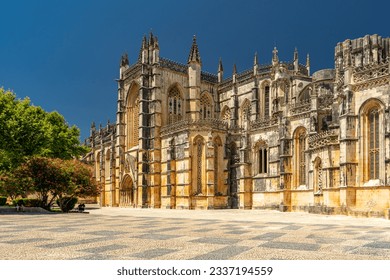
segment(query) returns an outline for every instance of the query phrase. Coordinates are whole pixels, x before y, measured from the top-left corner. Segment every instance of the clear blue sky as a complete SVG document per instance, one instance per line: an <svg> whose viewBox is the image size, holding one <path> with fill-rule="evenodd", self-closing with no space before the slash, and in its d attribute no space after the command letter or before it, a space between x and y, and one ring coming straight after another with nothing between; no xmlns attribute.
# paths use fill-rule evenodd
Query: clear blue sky
<svg viewBox="0 0 390 280"><path fill-rule="evenodd" d="M325 68L334 68L333 49L337 42L376 33L384 37L390 37L389 13L390 7L389 1L346 1L338 0L316 1L273 1L269 0L213 1L209 0L185 1L128 1L124 0L66 1L47 0L25 1L14 0L0 2L0 87L13 90L19 98L30 97L34 105L42 106L47 111L55 110L64 115L69 125L77 125L81 130L81 140L88 136L91 122L106 124L108 119L115 121L117 86L115 80L119 74L119 62L122 54L127 51L131 64L137 59L143 35L152 31L159 38L160 56L186 64L193 37L196 33L204 71L216 73L219 57L222 58L226 77L231 76L232 66L235 62L239 72L252 67L254 52L258 52L260 64L270 63L273 46L278 46L280 60L292 61L294 48L298 47L300 63L305 63L306 54L310 52L312 72Z"/></svg>

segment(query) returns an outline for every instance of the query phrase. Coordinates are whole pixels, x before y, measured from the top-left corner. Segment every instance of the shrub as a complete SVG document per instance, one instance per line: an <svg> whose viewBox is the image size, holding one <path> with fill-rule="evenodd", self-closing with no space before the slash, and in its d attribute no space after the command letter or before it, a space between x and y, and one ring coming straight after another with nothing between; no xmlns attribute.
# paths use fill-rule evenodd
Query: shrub
<svg viewBox="0 0 390 280"><path fill-rule="evenodd" d="M23 198L19 198L21 199L17 199L13 200L13 204L14 206L18 205L20 206L22 205L26 207L42 207L42 203L41 200L37 199Z"/></svg>
<svg viewBox="0 0 390 280"><path fill-rule="evenodd" d="M0 206L4 206L5 205L7 201L7 197L0 197Z"/></svg>
<svg viewBox="0 0 390 280"><path fill-rule="evenodd" d="M78 198L76 197L63 197L59 199L58 198L57 203L63 212L67 212L66 213L72 210L75 206L78 201Z"/></svg>

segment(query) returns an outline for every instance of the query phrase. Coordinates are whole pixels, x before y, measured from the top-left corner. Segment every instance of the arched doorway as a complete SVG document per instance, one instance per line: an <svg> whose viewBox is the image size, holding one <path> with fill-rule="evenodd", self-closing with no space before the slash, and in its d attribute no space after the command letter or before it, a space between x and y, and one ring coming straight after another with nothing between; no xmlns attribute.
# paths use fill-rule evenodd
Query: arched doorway
<svg viewBox="0 0 390 280"><path fill-rule="evenodd" d="M129 175L126 175L122 181L122 182L120 190L120 206L123 207L129 207L134 205L133 185L133 181Z"/></svg>

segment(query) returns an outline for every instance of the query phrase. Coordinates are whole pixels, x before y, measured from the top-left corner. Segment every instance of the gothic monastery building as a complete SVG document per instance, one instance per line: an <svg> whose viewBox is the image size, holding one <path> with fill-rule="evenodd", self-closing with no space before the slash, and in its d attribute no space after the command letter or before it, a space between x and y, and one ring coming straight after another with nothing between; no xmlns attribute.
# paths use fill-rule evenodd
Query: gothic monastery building
<svg viewBox="0 0 390 280"><path fill-rule="evenodd" d="M142 207L188 209L216 209L229 208L252 209L277 209L281 211L301 211L332 214L358 214L388 217L390 205L390 38L373 35L338 43L335 48L335 68L321 70L311 74L309 56L304 65L299 63L296 49L291 63L279 61L277 48L273 49L272 64L260 65L255 54L252 69L239 73L234 65L232 77L225 77L221 60L216 75L202 71L202 63L195 36L186 65L160 57L158 39L152 33L148 38L144 37L138 60L130 66L127 55L122 56L119 72L116 122L97 129L93 123L87 143L92 149L87 158L94 163L95 178L104 188L98 200L102 206Z"/></svg>

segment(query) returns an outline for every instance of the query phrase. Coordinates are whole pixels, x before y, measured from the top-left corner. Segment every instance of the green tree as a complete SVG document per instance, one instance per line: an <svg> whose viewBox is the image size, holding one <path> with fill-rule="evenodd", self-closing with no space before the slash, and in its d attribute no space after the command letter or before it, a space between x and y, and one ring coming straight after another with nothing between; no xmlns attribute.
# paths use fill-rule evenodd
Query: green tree
<svg viewBox="0 0 390 280"><path fill-rule="evenodd" d="M45 111L40 107L32 105L28 98L21 100L16 98L15 94L9 91L4 91L0 87L0 172L4 172L11 171L32 156L47 156L45 157L68 159L78 157L87 152L88 149L79 143L79 137L80 133L78 128L74 126L70 127L66 122L63 116L56 112L49 113Z"/></svg>

